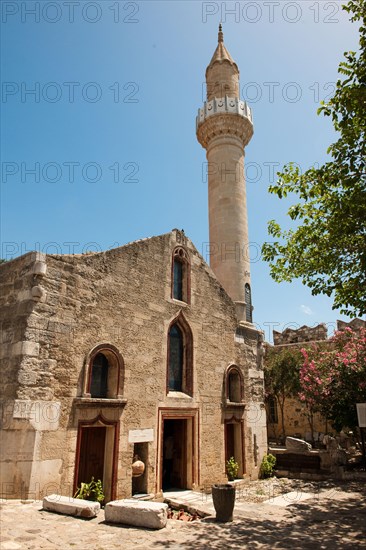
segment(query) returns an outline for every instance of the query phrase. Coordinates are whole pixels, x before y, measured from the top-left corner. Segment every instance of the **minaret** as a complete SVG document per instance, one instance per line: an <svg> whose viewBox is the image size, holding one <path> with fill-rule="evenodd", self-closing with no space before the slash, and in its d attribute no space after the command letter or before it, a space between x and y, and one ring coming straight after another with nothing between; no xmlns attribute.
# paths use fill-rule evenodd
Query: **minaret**
<svg viewBox="0 0 366 550"><path fill-rule="evenodd" d="M196 122L197 138L200 144L206 149L208 182L209 214L210 264L216 276L237 306L237 314L240 321L252 322L252 312L250 278L249 246L245 180L244 175L244 149L253 135L252 113L246 102L240 99L239 84L239 69L224 45L222 27L220 23L218 37L218 45L206 70L207 100L199 111Z"/></svg>

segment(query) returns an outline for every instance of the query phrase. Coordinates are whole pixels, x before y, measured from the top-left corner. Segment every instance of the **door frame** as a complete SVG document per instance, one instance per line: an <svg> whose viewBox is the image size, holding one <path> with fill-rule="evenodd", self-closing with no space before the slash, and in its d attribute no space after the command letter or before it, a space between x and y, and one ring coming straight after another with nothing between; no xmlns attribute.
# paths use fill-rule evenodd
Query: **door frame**
<svg viewBox="0 0 366 550"><path fill-rule="evenodd" d="M101 414L97 414L99 415L90 420L83 420L78 422L77 442L76 446L74 474L73 495L74 495L77 489L78 476L79 472L80 458L81 444L82 432L84 428L97 428L99 426L108 428L114 430L113 449L112 464L110 484L110 500L115 500L116 496L117 477L118 459L119 433L120 430L119 421L109 421ZM105 479L103 483L107 483ZM105 446L106 448L106 441ZM105 468L105 461L104 466Z"/></svg>
<svg viewBox="0 0 366 550"><path fill-rule="evenodd" d="M224 419L224 445L225 467L226 471L226 464L227 456L226 458L227 442L227 424L233 424L237 426L239 425L241 442L241 451L240 456L241 462L239 472L240 476L244 476L246 472L245 455L245 443L244 434L245 434L244 427L244 420L236 418L234 415L230 418ZM235 439L235 433L234 436ZM234 444L235 446L235 441Z"/></svg>
<svg viewBox="0 0 366 550"><path fill-rule="evenodd" d="M190 465L192 473L192 480L191 484L192 488L199 486L200 472L199 467L200 463L199 448L199 409L190 409L168 408L163 407L158 409L157 449L156 468L156 493L161 493L163 490L163 454L164 450L163 446L164 442L164 420L191 420L192 424L192 439L191 443L192 451L192 456ZM189 463L186 459L187 469ZM187 446L188 444L188 434L187 436Z"/></svg>

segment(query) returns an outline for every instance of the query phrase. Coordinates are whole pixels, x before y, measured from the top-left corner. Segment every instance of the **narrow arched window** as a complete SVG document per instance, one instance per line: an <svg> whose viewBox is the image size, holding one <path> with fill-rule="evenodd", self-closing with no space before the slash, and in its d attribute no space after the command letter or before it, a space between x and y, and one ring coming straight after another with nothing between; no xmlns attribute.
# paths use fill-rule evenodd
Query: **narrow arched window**
<svg viewBox="0 0 366 550"><path fill-rule="evenodd" d="M228 395L230 402L235 402L237 403L241 401L241 381L239 373L237 370L231 370L228 376Z"/></svg>
<svg viewBox="0 0 366 550"><path fill-rule="evenodd" d="M277 403L276 399L272 396L271 395L268 399L268 421L271 423L278 423L278 418Z"/></svg>
<svg viewBox="0 0 366 550"><path fill-rule="evenodd" d="M183 266L182 262L178 259L174 257L173 276L173 298L176 299L183 301Z"/></svg>
<svg viewBox="0 0 366 550"><path fill-rule="evenodd" d="M231 403L243 403L244 395L244 384L243 375L239 367L235 365L230 365L226 370L224 379L226 400Z"/></svg>
<svg viewBox="0 0 366 550"><path fill-rule="evenodd" d="M191 396L193 395L193 336L189 324L181 313L171 324L168 330L167 341L167 367L166 388L167 394L171 391L181 392Z"/></svg>
<svg viewBox="0 0 366 550"><path fill-rule="evenodd" d="M185 249L181 247L177 247L173 252L172 267L172 298L188 303L190 302L190 264L188 255Z"/></svg>
<svg viewBox="0 0 366 550"><path fill-rule="evenodd" d="M250 286L247 282L245 285L245 294L246 314L246 321L252 323L252 307L251 290Z"/></svg>
<svg viewBox="0 0 366 550"><path fill-rule="evenodd" d="M93 360L91 377L90 388L90 393L92 398L106 398L108 391L108 374L109 364L107 359L104 354L98 353Z"/></svg>
<svg viewBox="0 0 366 550"><path fill-rule="evenodd" d="M91 350L86 358L85 367L85 375L82 393L82 397L89 398L122 399L123 395L124 377L124 361L118 349L114 346L108 343L104 343L98 345Z"/></svg>
<svg viewBox="0 0 366 550"><path fill-rule="evenodd" d="M184 361L184 341L181 329L175 324L170 328L169 335L169 372L168 389L174 391L182 391Z"/></svg>

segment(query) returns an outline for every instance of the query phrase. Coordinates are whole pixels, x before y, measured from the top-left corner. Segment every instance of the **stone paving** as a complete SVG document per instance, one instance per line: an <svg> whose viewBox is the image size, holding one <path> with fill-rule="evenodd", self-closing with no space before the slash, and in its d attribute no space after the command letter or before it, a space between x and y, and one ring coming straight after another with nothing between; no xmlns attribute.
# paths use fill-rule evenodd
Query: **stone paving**
<svg viewBox="0 0 366 550"><path fill-rule="evenodd" d="M235 507L234 522L227 524L218 524L209 516L201 521L188 523L170 519L166 528L158 531L106 524L102 510L96 519L86 520L42 511L42 502L1 501L1 550L33 550L76 549L80 550L155 549L208 549L212 550L250 548L330 549L366 548L366 488L363 481L335 485L312 494L294 491L259 503L246 502L239 497ZM206 513L213 513L212 499L209 495L187 491L181 491L165 495L179 504L194 507Z"/></svg>

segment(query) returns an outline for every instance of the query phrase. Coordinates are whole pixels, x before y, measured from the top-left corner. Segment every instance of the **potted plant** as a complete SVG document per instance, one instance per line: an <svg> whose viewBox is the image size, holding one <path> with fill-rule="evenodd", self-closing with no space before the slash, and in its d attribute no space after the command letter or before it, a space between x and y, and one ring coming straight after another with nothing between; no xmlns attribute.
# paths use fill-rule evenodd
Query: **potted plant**
<svg viewBox="0 0 366 550"><path fill-rule="evenodd" d="M228 478L229 481L232 481L236 479L238 474L239 469L239 465L238 462L236 462L234 457L230 457L230 458L226 463L226 471Z"/></svg>
<svg viewBox="0 0 366 550"><path fill-rule="evenodd" d="M98 481L94 481L94 477L92 477L90 483L82 482L80 488L77 488L74 498L82 499L86 500L95 501L98 501L101 505L105 498L103 491L102 483L100 479Z"/></svg>

